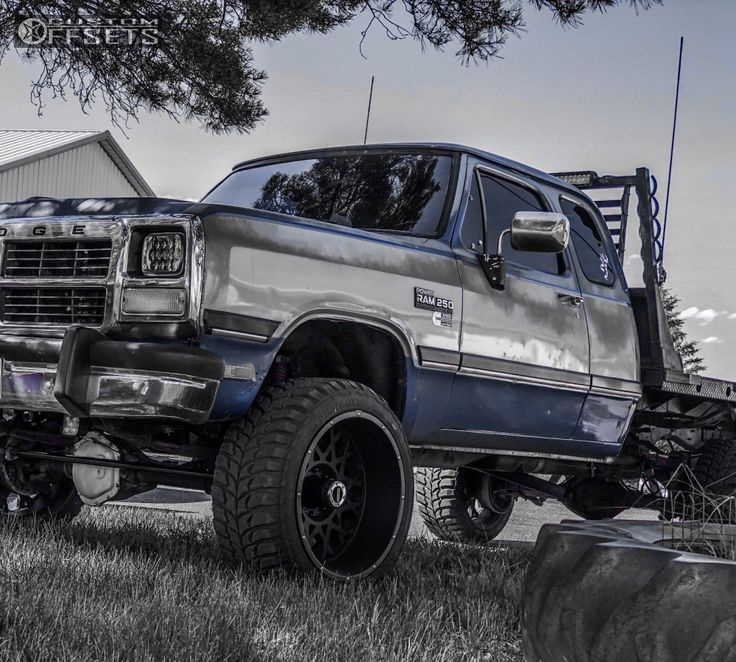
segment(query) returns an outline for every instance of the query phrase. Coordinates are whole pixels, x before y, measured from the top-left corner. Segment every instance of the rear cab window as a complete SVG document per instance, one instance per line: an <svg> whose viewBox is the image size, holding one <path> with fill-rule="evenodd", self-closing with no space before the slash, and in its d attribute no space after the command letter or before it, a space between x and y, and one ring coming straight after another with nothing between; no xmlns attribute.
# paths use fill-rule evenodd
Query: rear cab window
<svg viewBox="0 0 736 662"><path fill-rule="evenodd" d="M392 151L382 152L362 151L358 153L336 153L247 167L234 171L205 197L201 202L218 203L262 210L354 228L403 234L422 237L437 237L443 232L448 211L457 159L446 153Z"/></svg>
<svg viewBox="0 0 736 662"><path fill-rule="evenodd" d="M562 195L560 201L561 212L570 220L571 238L583 276L591 283L608 287L613 287L616 281L615 257L605 239L604 230L590 211L580 203Z"/></svg>

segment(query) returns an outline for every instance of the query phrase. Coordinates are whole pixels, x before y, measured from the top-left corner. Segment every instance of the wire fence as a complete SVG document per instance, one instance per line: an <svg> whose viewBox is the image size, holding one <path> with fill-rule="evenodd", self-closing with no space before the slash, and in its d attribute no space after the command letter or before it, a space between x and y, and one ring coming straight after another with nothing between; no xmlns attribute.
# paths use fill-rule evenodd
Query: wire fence
<svg viewBox="0 0 736 662"><path fill-rule="evenodd" d="M720 495L703 486L688 466L681 465L666 484L663 492L665 520L663 524L662 544L679 550L705 554L727 559L736 560L736 496Z"/></svg>

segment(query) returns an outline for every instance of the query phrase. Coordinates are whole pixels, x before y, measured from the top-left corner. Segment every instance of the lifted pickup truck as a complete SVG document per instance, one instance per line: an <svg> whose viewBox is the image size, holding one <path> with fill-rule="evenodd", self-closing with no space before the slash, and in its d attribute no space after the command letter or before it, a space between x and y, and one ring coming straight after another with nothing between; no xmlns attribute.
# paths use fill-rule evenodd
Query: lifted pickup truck
<svg viewBox="0 0 736 662"><path fill-rule="evenodd" d="M199 203L156 199L31 200L0 205L0 351L1 363L0 509L8 516L71 517L85 504L98 505L168 484L211 491L216 529L225 557L259 568L293 566L343 580L383 573L394 562L406 537L412 513L415 464L420 512L431 530L447 540L488 541L501 531L517 498L555 498L585 517L611 517L632 506L660 509L669 479L683 463L723 490L732 489L735 385L684 373L666 324L659 287L663 278L652 178L645 168L622 178L584 172L550 175L479 150L441 144L409 144L331 149L288 154L241 163ZM627 221L636 197L644 288L628 288L622 268ZM608 190L608 198L595 202L580 189Z"/></svg>

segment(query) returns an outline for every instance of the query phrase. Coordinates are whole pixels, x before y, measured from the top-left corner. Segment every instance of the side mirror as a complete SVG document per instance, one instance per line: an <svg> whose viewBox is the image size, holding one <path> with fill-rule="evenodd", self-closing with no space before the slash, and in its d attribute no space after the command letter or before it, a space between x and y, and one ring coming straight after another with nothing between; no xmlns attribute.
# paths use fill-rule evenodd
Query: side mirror
<svg viewBox="0 0 736 662"><path fill-rule="evenodd" d="M553 253L560 253L567 247L570 235L570 222L563 214L544 212L516 212L513 218L511 229L511 245L515 250L532 252Z"/></svg>
<svg viewBox="0 0 736 662"><path fill-rule="evenodd" d="M502 254L503 238L510 233L512 247L516 250L522 251L552 253L560 253L567 247L570 235L570 226L569 221L563 214L546 212L516 212L513 218L511 228L502 232L498 239L497 254L490 254L478 255L479 262L491 286L496 290L504 291L506 282L506 270L505 259Z"/></svg>

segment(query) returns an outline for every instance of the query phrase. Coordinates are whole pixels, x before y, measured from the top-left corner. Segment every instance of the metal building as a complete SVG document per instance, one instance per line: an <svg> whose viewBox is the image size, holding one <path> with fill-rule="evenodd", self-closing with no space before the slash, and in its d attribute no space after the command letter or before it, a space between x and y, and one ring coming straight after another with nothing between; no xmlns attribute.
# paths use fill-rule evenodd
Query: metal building
<svg viewBox="0 0 736 662"><path fill-rule="evenodd" d="M64 131L0 130L0 202L16 201L36 196L59 198L106 197L141 197L154 195L152 190L108 131Z"/></svg>

